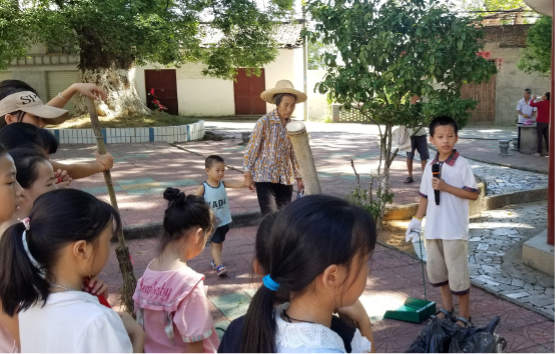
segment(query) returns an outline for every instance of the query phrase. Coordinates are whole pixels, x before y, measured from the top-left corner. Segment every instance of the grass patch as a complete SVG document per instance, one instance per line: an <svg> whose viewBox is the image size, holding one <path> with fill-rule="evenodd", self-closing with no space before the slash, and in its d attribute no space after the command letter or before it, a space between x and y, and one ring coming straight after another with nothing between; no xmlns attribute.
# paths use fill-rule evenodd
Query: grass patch
<svg viewBox="0 0 556 354"><path fill-rule="evenodd" d="M154 112L150 115L140 115L116 117L114 118L99 117L102 128L121 128L144 127L155 127L176 126L190 124L198 122L198 118L187 117L170 115L162 112ZM49 128L65 129L87 129L92 128L89 116L83 116L69 119L62 124L57 126L49 126Z"/></svg>

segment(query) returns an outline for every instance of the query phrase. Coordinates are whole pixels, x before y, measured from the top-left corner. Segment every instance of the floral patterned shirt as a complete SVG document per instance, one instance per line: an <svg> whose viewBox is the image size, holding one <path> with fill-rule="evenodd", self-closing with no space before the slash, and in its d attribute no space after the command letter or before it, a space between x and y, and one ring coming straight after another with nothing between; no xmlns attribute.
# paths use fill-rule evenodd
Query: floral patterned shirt
<svg viewBox="0 0 556 354"><path fill-rule="evenodd" d="M297 178L301 178L298 165L290 139L287 135L286 129L282 124L276 109L262 117L257 122L244 155L244 160L243 171L252 173L254 182L263 182L280 183L286 185L293 185Z"/></svg>

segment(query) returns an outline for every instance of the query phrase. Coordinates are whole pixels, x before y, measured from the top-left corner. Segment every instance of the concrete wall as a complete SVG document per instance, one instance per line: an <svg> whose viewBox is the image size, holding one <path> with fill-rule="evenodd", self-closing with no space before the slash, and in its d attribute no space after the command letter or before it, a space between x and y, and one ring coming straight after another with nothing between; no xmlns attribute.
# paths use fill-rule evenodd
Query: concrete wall
<svg viewBox="0 0 556 354"><path fill-rule="evenodd" d="M485 27L485 44L483 50L491 53L491 59L503 59L501 70L496 77L496 102L495 125L514 125L517 118L516 104L522 97L522 93L525 88L530 88L534 94L541 95L546 91L550 91L550 79L547 77L542 77L536 73L527 74L516 67L521 56L521 51L525 46L528 30L531 25L514 25L510 26L499 26Z"/></svg>
<svg viewBox="0 0 556 354"><path fill-rule="evenodd" d="M235 109L233 81L208 77L201 74L204 65L196 63L188 63L176 69L176 74L178 97L178 110L180 115L195 116L235 116ZM302 90L303 86L302 63L302 48L290 50L286 49L280 49L276 60L264 67L265 71L265 84L267 89L274 87L277 81L284 79L292 81L296 89ZM151 65L135 68L133 74L136 88L142 101L146 103L145 74L145 69L156 69ZM302 116L302 105L297 105L294 115ZM275 106L267 103L267 111L273 110ZM157 68L164 69L162 66Z"/></svg>
<svg viewBox="0 0 556 354"><path fill-rule="evenodd" d="M522 97L524 88L530 88L534 94L541 95L545 92L550 90L550 79L546 77L542 77L536 73L528 74L516 68L521 56L521 48L500 48L498 43L487 43L483 50L491 52L491 58L503 58L502 70L496 76L496 97L495 120L495 125L514 125L517 117L516 105Z"/></svg>
<svg viewBox="0 0 556 354"><path fill-rule="evenodd" d="M319 93L315 92L315 85L319 82L323 80L326 70L308 70L308 82L307 87L308 93L309 117L313 119L321 119L329 115L326 96Z"/></svg>

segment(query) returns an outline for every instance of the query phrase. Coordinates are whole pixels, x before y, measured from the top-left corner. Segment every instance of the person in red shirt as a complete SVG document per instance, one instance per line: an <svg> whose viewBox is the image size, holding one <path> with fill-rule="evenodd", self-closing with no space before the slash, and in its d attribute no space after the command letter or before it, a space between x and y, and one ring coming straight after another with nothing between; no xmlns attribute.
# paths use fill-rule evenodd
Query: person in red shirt
<svg viewBox="0 0 556 354"><path fill-rule="evenodd" d="M541 156L542 152L542 142L543 136L546 142L547 151L549 148L549 135L548 130L550 119L550 92L546 92L540 97L541 101L535 102L530 102L530 107L536 107L538 111L537 120L536 118L537 126L537 153L533 156ZM538 96L534 96L534 100L538 100Z"/></svg>

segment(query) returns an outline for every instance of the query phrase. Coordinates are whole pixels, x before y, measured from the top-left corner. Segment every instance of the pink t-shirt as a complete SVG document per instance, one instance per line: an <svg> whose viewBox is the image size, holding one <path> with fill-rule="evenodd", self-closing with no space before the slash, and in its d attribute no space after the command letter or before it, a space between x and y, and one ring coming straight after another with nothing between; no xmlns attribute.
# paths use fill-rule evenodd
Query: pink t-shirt
<svg viewBox="0 0 556 354"><path fill-rule="evenodd" d="M188 267L170 271L156 271L149 269L150 263L143 275L139 280L133 297L138 321L143 327L145 331L145 353L175 352L187 352L186 344L203 340L204 353L216 353L219 343L218 336L214 326L208 305L208 301L203 281L204 275L198 273Z"/></svg>

